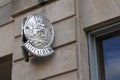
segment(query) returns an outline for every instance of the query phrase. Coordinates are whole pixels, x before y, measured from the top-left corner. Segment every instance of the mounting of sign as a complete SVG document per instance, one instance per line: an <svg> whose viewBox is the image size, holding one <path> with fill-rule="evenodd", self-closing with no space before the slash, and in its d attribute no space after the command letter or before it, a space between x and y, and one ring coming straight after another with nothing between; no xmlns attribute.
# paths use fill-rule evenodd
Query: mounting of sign
<svg viewBox="0 0 120 80"><path fill-rule="evenodd" d="M23 41L22 48L25 59L26 63L27 62L29 61L28 52L29 52L34 55L40 57L42 57L50 55L54 52L52 48L50 47L53 41L54 37L54 30L51 22L44 16L37 14L35 14L33 15L28 18L24 18L22 22L22 43Z"/></svg>

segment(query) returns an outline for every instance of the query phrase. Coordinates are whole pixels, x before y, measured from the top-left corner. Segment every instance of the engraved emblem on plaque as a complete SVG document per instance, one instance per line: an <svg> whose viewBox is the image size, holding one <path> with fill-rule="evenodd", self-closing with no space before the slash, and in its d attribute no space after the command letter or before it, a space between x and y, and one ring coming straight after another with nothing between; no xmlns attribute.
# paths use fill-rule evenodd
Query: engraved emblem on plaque
<svg viewBox="0 0 120 80"><path fill-rule="evenodd" d="M27 51L31 53L36 56L41 57L50 55L54 52L52 48L51 49L51 45L53 41L54 37L54 30L51 22L45 17L38 14L34 14L34 15L28 18L24 18L22 24L22 42L23 42L22 46L24 55L26 59L24 60L28 61L27 57L28 55L28 53L24 53Z"/></svg>

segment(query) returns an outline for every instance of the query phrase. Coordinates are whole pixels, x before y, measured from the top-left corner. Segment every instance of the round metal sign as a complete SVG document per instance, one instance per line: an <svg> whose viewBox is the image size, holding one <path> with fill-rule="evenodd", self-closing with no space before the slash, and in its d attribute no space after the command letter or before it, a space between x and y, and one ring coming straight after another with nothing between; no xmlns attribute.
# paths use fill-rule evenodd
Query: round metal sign
<svg viewBox="0 0 120 80"><path fill-rule="evenodd" d="M54 37L54 30L52 25L50 21L45 17L38 14L34 14L34 15L28 18L25 22L23 28L23 32L27 41L22 45L30 52L34 55L39 56L47 56L53 53L53 49L49 46L52 44Z"/></svg>

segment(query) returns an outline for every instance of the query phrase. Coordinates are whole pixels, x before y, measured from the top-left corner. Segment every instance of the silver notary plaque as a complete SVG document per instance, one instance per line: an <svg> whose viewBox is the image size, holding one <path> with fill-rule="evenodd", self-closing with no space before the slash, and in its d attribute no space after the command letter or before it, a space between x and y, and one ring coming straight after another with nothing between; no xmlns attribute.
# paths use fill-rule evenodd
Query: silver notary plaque
<svg viewBox="0 0 120 80"><path fill-rule="evenodd" d="M34 14L34 15L26 19L22 24L23 24L22 26L23 38L25 38L25 41L23 43L23 47L28 51L34 55L37 56L41 57L43 56L47 56L53 53L54 52L52 48L51 47L52 41L53 43L54 35L54 30L52 25L50 21L45 17L38 14Z"/></svg>

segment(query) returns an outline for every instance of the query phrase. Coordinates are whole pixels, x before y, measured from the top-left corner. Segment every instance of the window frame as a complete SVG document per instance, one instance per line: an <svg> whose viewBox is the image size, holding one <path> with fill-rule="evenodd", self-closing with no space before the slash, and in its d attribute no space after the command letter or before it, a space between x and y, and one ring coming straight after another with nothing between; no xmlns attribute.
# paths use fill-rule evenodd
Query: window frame
<svg viewBox="0 0 120 80"><path fill-rule="evenodd" d="M96 39L102 36L109 34L113 32L115 32L119 30L120 30L120 22L116 23L115 23L111 25L106 26L103 28L98 29L90 32L88 34L88 43L89 55L89 59L90 73L90 80L102 80L100 76L99 65L98 66L99 63L98 58L99 58L97 54L98 53L97 50L97 46Z"/></svg>

